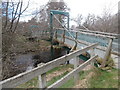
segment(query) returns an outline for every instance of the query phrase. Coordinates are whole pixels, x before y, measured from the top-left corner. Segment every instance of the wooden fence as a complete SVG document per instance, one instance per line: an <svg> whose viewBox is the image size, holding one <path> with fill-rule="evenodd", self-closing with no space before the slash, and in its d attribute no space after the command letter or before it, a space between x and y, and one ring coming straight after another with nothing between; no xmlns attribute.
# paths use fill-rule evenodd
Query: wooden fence
<svg viewBox="0 0 120 90"><path fill-rule="evenodd" d="M97 43L95 44L93 44L86 47L82 49L78 50L75 51L61 57L47 63L37 67L29 71L25 72L13 77L0 82L0 87L5 88L15 88L15 87L28 81L35 77L38 77L39 79L39 88L52 88L58 87L60 86L68 80L73 76L75 77L75 80L78 80L78 72L80 72L80 70L81 70L89 64L93 62L97 56L97 54L96 56L93 52L93 49L97 47L96 46L99 44ZM74 70L69 73L65 76L53 84L48 87L47 87L46 82L46 72L60 65L60 64L64 64L63 63L72 59L75 58ZM92 56L89 60L84 63L80 65L79 64L79 58L78 56L83 53L89 50L90 50L92 51L91 56Z"/></svg>

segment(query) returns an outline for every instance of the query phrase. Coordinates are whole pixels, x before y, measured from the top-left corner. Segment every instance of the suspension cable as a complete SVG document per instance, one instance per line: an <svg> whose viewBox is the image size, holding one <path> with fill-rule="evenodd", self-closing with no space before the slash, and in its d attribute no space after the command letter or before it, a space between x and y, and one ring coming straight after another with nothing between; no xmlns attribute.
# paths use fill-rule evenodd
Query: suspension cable
<svg viewBox="0 0 120 90"><path fill-rule="evenodd" d="M71 34L69 30L64 26L62 24L56 16L52 13L51 13L61 26L67 31L68 31L69 35L76 41L75 37Z"/></svg>

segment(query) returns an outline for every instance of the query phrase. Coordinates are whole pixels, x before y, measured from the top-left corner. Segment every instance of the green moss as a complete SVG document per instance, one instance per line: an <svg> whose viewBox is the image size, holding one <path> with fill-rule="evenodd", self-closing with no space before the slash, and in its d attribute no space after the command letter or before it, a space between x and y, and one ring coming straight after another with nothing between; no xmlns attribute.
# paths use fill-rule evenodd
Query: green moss
<svg viewBox="0 0 120 90"><path fill-rule="evenodd" d="M113 66L115 66L112 56L111 58L110 56L106 63L104 68L101 69L105 70L112 69ZM103 65L102 64L104 60L105 59L103 59L99 57L95 60L98 62L95 64ZM97 66L99 65L95 65Z"/></svg>

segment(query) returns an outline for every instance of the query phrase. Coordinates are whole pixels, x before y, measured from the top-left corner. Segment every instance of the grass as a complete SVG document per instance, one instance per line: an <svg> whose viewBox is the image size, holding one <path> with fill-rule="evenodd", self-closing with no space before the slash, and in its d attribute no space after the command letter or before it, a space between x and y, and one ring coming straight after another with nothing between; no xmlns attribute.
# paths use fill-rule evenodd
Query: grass
<svg viewBox="0 0 120 90"><path fill-rule="evenodd" d="M64 84L60 87L58 88L71 88L75 86L74 79L74 77L73 77ZM79 74L79 80L80 80L84 79L87 74L89 74L90 71L80 71Z"/></svg>
<svg viewBox="0 0 120 90"><path fill-rule="evenodd" d="M53 79L47 82L47 86L49 86L55 82L60 79L64 76L69 73L67 70L66 72L59 76L51 78Z"/></svg>
<svg viewBox="0 0 120 90"><path fill-rule="evenodd" d="M62 69L73 68L73 65L69 64L65 64L67 65L62 65L54 68L47 72L47 74L51 73L55 71L58 71Z"/></svg>
<svg viewBox="0 0 120 90"><path fill-rule="evenodd" d="M79 80L81 80L85 79L87 75L89 75L90 72L95 72L96 74L89 79L88 82L89 83L88 86L90 88L118 88L118 70L116 69L111 69L111 71L104 71L100 69L96 68L98 70L94 70L82 71L79 72ZM70 88L74 87L75 83L74 85L74 80L72 77L68 82L61 86L60 88Z"/></svg>
<svg viewBox="0 0 120 90"><path fill-rule="evenodd" d="M89 74L91 71L92 70L87 70L89 71L80 71L79 74L79 78L80 80L85 79L85 76Z"/></svg>
<svg viewBox="0 0 120 90"><path fill-rule="evenodd" d="M95 69L96 75L93 76L89 81L90 86L88 87L93 88L118 88L118 70L116 69L111 69L111 71L105 71L98 69L97 68L97 72Z"/></svg>
<svg viewBox="0 0 120 90"><path fill-rule="evenodd" d="M104 71L100 69L96 68L96 70L81 71L79 73L79 80L81 80L85 79L87 75L89 75L90 72L95 72L96 73L95 76L91 77L89 81L88 79L89 86L87 87L92 88L118 88L118 70L116 69L111 69L111 71ZM70 88L74 87L75 83L74 85L74 78L72 78L65 83L65 84L60 87L61 88Z"/></svg>
<svg viewBox="0 0 120 90"><path fill-rule="evenodd" d="M29 81L25 83L20 85L21 86L17 86L17 88L38 88L38 77L36 77L34 78ZM69 64L70 65L62 65L58 67L56 67L53 69L47 72L46 74L50 74L50 73L64 69L71 68L73 68L73 65ZM64 76L70 72L67 71L65 72L61 75L54 77L49 81L47 82L47 86L51 85L52 84Z"/></svg>
<svg viewBox="0 0 120 90"><path fill-rule="evenodd" d="M95 69L86 71L80 71L79 74L79 80L81 80L85 79L87 75L89 75L90 72L94 72L95 74L95 75L91 77L88 81L89 85L88 83L89 86L87 87L92 88L117 88L118 86L118 70L116 69L111 69L111 71L104 71L100 69L96 68ZM36 77L31 80L17 87L20 88L37 88L38 86L38 78ZM58 71L63 69L72 68L73 68L73 65L62 65L60 66L55 68L47 72L47 74L54 73L52 72ZM49 81L47 82L47 86L51 85L52 84L63 77L64 76L70 72L67 71L65 72L61 75L54 77ZM59 87L60 88L71 88L75 86L74 82L74 78L72 77L71 79L66 82L66 83Z"/></svg>
<svg viewBox="0 0 120 90"><path fill-rule="evenodd" d="M70 88L74 86L75 85L74 82L74 78L72 77L71 79L66 82L66 83L59 87L60 88Z"/></svg>

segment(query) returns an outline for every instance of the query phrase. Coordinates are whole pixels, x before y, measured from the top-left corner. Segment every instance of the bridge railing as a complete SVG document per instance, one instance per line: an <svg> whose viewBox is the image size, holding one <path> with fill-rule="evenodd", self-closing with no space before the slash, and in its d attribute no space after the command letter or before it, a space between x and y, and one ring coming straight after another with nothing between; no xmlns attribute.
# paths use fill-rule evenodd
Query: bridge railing
<svg viewBox="0 0 120 90"><path fill-rule="evenodd" d="M61 28L56 28L55 37L56 39L61 38L61 41L59 41L63 43L67 40L66 39L74 41L76 44L78 43L85 45L87 45L87 46L91 44L92 43L99 43L99 46L97 46L97 49L102 51L107 52L107 49L111 49L111 52L112 54L120 56L119 52L118 51L118 42L116 41L120 35L118 34L105 33L96 31L95 32L87 30L88 31L84 30L83 31L81 30L82 31L78 30L72 30L66 31L65 29ZM68 34L70 33L75 37L73 38ZM111 42L111 44L112 44L110 48L108 48ZM93 37L90 37L91 36ZM77 43L76 42L77 40Z"/></svg>
<svg viewBox="0 0 120 90"><path fill-rule="evenodd" d="M22 73L18 75L5 80L0 82L0 87L5 88L15 88L15 87L20 85L30 80L35 77L38 77L39 79L39 88L47 88L47 87L46 82L46 72L60 65L61 64L74 58L75 62L74 67L75 69L69 73L61 79L56 82L50 86L48 88L59 87L61 85L73 76L75 77L75 80L78 80L78 72L86 66L91 63L96 59L94 58L98 58L96 57L98 56L93 53L93 49L97 46L98 46L98 43L94 44L88 46L82 49L78 50L77 50L66 55L56 59L47 63L37 67L29 71ZM89 50L92 50L91 55L92 56L89 60L84 63L80 65L79 64L79 60L78 56L83 53Z"/></svg>
<svg viewBox="0 0 120 90"><path fill-rule="evenodd" d="M56 33L55 33L56 35L54 36L60 36L61 40L62 43L66 43L66 40L70 45L74 43L75 43L72 49L76 49L78 45L79 44L84 45L82 44L86 45L88 44L89 46L89 43L99 43L100 46L97 47L97 51L98 49L101 51L103 51L104 54L101 54L100 58L101 56L104 60L103 64L102 62L102 67L106 66L105 65L105 63L111 56L111 54L113 54L117 56L120 56L119 52L117 51L119 51L118 48L119 50L118 45L119 45L117 41L116 43L114 40L118 40L118 38L120 35L118 34L119 35L115 34L112 34L100 32L94 32L94 33L88 30L84 31L72 30L63 29L60 28L56 29ZM73 43L69 42L69 40L75 41ZM55 37L56 39L58 38L56 37ZM114 46L113 44L114 42ZM95 52L97 53L99 52Z"/></svg>
<svg viewBox="0 0 120 90"><path fill-rule="evenodd" d="M120 34L116 34L104 32L96 31L89 30L79 29L71 29L68 31L77 32L83 32L85 34L95 35L100 37L111 38L119 38ZM66 30L63 28L55 28L58 30Z"/></svg>

